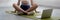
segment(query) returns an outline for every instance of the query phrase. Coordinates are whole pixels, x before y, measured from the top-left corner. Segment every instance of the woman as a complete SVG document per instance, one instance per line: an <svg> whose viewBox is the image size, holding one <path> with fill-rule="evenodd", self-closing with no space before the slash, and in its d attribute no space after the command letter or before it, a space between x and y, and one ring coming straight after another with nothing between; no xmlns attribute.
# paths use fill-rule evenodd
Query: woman
<svg viewBox="0 0 60 20"><path fill-rule="evenodd" d="M18 12L22 12L28 15L28 13L36 9L38 6L35 2L34 4L32 0L30 0L31 2L32 7L30 7L30 4L29 6L28 1L24 0L22 0L22 5L20 6L19 7L20 3L21 0L18 0L18 1L17 5L15 2L13 5L13 6Z"/></svg>

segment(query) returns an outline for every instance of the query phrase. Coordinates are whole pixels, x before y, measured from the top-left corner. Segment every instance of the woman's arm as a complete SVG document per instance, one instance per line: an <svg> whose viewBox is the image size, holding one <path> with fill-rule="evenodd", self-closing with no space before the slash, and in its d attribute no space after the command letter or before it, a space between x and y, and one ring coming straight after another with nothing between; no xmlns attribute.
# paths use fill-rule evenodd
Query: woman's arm
<svg viewBox="0 0 60 20"><path fill-rule="evenodd" d="M20 5L20 1L22 0L18 0L17 6L18 5Z"/></svg>
<svg viewBox="0 0 60 20"><path fill-rule="evenodd" d="M29 0L31 1L31 5L33 5L33 0Z"/></svg>

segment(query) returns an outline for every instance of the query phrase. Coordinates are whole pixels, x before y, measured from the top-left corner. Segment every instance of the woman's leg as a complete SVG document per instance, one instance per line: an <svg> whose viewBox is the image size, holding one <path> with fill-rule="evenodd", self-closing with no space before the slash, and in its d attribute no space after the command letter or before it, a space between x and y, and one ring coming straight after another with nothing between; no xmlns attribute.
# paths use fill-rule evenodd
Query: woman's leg
<svg viewBox="0 0 60 20"><path fill-rule="evenodd" d="M21 11L20 7L15 3L14 2L13 6L16 10L17 11Z"/></svg>
<svg viewBox="0 0 60 20"><path fill-rule="evenodd" d="M37 4L33 3L32 7L27 10L29 12L33 11L34 9L35 11L38 6Z"/></svg>

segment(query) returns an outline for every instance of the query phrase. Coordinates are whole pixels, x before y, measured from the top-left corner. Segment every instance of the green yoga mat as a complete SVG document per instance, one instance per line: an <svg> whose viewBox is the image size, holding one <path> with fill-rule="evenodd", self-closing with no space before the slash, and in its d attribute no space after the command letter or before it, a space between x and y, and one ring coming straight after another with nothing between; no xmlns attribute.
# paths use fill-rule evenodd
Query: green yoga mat
<svg viewBox="0 0 60 20"><path fill-rule="evenodd" d="M36 12L35 11L33 15L18 15L24 17L33 19L37 17L34 16L36 16ZM6 11L6 13L11 14L17 15L15 14L18 14L13 12L15 11Z"/></svg>

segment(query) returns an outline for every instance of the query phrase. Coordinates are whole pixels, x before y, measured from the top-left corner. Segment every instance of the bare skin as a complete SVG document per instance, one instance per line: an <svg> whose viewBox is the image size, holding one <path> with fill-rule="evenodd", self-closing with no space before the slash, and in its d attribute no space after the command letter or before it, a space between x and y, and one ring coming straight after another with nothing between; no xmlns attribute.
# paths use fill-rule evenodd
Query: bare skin
<svg viewBox="0 0 60 20"><path fill-rule="evenodd" d="M14 3L13 6L17 11L21 11L28 14L28 12L30 12L36 9L38 6L35 2L34 4L32 0L31 1L31 5L33 6L28 9L29 10L24 11L23 9L19 8L20 6L19 7L20 1L20 0L17 2L19 3Z"/></svg>

